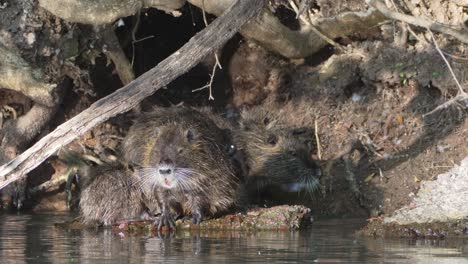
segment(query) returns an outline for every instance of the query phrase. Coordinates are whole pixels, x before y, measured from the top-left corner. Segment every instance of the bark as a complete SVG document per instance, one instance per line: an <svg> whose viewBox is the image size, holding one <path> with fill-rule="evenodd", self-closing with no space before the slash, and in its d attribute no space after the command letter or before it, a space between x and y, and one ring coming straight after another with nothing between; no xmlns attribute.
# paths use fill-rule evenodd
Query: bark
<svg viewBox="0 0 468 264"><path fill-rule="evenodd" d="M237 0L226 12L206 28L193 37L187 44L152 69L122 88L112 94L97 101L84 111L61 125L51 133L40 140L33 146L13 160L0 167L0 189L17 180L25 177L26 173L32 170L63 146L97 125L116 115L127 111L133 108L142 100L168 84L173 80L199 63L203 58L217 50L241 28L245 23L259 12L266 2L265 0L255 0L249 1Z"/></svg>

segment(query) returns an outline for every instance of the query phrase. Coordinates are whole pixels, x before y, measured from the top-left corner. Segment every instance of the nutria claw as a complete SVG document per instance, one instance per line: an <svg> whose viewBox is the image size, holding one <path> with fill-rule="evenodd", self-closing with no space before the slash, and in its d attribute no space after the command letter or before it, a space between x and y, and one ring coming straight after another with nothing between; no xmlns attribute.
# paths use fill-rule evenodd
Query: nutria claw
<svg viewBox="0 0 468 264"><path fill-rule="evenodd" d="M171 214L167 212L163 212L165 213L162 213L158 220L155 222L155 226L157 223L157 229L160 230L161 230L164 225L166 228L170 228L174 230L176 229L176 226L173 218Z"/></svg>

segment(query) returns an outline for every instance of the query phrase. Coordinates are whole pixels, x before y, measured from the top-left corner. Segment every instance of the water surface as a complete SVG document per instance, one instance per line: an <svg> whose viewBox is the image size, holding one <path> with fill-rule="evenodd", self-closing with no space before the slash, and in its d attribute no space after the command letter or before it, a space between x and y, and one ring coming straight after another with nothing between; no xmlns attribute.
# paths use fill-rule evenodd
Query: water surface
<svg viewBox="0 0 468 264"><path fill-rule="evenodd" d="M254 233L238 232L203 232L199 233L179 232L169 239L162 239L155 237L121 237L110 230L67 230L55 227L54 223L71 219L70 215L44 214L39 215L23 214L2 214L0 218L0 263L163 263L316 263L468 263L468 255L464 241L407 240L357 239L353 236L354 231L366 224L361 220L325 220L315 222L310 230L295 232L258 232Z"/></svg>

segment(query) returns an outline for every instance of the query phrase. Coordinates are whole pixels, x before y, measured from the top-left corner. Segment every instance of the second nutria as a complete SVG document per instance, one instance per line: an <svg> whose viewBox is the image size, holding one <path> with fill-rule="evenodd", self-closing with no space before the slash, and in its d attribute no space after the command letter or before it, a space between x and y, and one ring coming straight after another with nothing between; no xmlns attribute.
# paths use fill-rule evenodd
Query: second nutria
<svg viewBox="0 0 468 264"><path fill-rule="evenodd" d="M105 166L99 166L95 167L87 166L82 166L79 171L82 189L79 204L81 219L84 224L89 224L94 223L108 225L112 224L119 220L142 219L149 219L151 214L144 202L147 198L145 190L138 185L137 181L129 170Z"/></svg>
<svg viewBox="0 0 468 264"><path fill-rule="evenodd" d="M153 189L162 210L162 214L158 224L158 228L165 226L174 228L174 220L170 210L178 205L182 206L184 214L192 215L192 223L199 224L206 215L214 215L227 210L236 205L239 198L240 182L235 172L227 150L230 143L223 130L218 127L209 117L194 109L179 107L158 108L151 112L143 114L130 129L122 147L124 157L134 168L143 185L149 186Z"/></svg>
<svg viewBox="0 0 468 264"><path fill-rule="evenodd" d="M282 191L291 192L298 192L303 190L309 192L313 192L319 188L319 178L321 175L321 170L318 164L314 160L312 156L316 150L314 136L314 130L310 128L296 128L282 125L274 112L268 111L262 107L254 107L241 112L239 128L234 131L234 143L244 154L248 172L246 178L246 185L251 195L269 187L280 187Z"/></svg>

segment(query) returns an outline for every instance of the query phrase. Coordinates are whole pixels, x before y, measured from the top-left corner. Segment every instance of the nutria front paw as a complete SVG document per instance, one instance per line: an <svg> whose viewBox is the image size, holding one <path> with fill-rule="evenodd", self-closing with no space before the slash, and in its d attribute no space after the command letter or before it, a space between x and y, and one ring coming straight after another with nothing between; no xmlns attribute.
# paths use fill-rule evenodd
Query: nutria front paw
<svg viewBox="0 0 468 264"><path fill-rule="evenodd" d="M167 212L166 213L162 213L158 220L156 221L155 222L155 227L157 224L157 229L160 230L161 230L164 225L168 230L170 228L174 230L176 229L175 223L173 218L171 214Z"/></svg>

